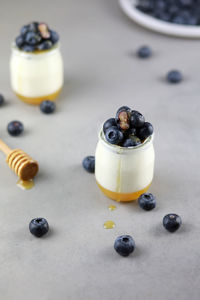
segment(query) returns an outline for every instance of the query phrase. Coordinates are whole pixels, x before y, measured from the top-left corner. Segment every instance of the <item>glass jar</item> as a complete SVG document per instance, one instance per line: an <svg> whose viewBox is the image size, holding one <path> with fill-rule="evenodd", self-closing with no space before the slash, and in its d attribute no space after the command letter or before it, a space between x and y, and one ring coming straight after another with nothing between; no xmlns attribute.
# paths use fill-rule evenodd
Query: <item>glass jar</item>
<svg viewBox="0 0 200 300"><path fill-rule="evenodd" d="M15 46L12 47L12 52L11 56L10 63L11 85L14 92L20 99L27 103L32 104L38 105L44 100L52 100L56 99L61 91L63 84L63 63L62 58L59 47L58 45L51 49L47 50L31 52L25 52L19 49Z"/></svg>
<svg viewBox="0 0 200 300"><path fill-rule="evenodd" d="M99 139L96 150L95 159L95 175L98 186L105 195L110 198L117 201L129 201L136 200L141 194L146 192L149 188L153 179L154 167L154 160L155 156L153 144L153 136L151 136L142 144L135 147L126 148L111 144L106 141L102 129L99 135Z"/></svg>

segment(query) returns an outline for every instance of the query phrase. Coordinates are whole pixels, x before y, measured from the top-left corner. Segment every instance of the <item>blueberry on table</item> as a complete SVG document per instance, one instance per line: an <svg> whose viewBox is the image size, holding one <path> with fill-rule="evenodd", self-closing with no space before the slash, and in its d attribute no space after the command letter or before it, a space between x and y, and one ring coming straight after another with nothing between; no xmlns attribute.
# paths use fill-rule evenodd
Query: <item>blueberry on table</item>
<svg viewBox="0 0 200 300"><path fill-rule="evenodd" d="M105 134L105 131L109 128L113 126L116 126L116 123L114 118L112 118L108 119L108 120L104 122L103 127L103 131Z"/></svg>
<svg viewBox="0 0 200 300"><path fill-rule="evenodd" d="M56 44L58 42L59 38L59 37L58 33L52 30L50 30L50 38L53 44Z"/></svg>
<svg viewBox="0 0 200 300"><path fill-rule="evenodd" d="M114 244L114 248L119 255L126 257L130 255L135 249L135 243L133 239L130 235L123 235L118 237L117 237Z"/></svg>
<svg viewBox="0 0 200 300"><path fill-rule="evenodd" d="M56 107L55 102L49 100L45 100L43 101L42 101L40 105L40 109L43 113L48 114L50 114L54 112Z"/></svg>
<svg viewBox="0 0 200 300"><path fill-rule="evenodd" d="M181 82L183 78L181 72L177 70L173 70L168 72L166 77L168 82L171 83L177 83Z"/></svg>
<svg viewBox="0 0 200 300"><path fill-rule="evenodd" d="M121 143L122 142L124 137L123 134L117 127L113 126L109 128L108 128L105 133L105 137L108 142L112 144L116 144L116 145Z"/></svg>
<svg viewBox="0 0 200 300"><path fill-rule="evenodd" d="M82 163L83 167L86 171L90 173L94 173L95 169L95 157L93 156L89 156L85 157Z"/></svg>
<svg viewBox="0 0 200 300"><path fill-rule="evenodd" d="M150 193L145 193L141 195L138 199L138 203L141 208L147 211L149 211L155 208L156 206L156 199L154 195Z"/></svg>
<svg viewBox="0 0 200 300"><path fill-rule="evenodd" d="M138 136L141 140L145 140L147 138L151 135L153 134L153 127L151 123L147 122L145 122L143 126L144 127L141 127L138 131Z"/></svg>
<svg viewBox="0 0 200 300"><path fill-rule="evenodd" d="M4 97L1 93L0 96L0 105L1 107L4 103L5 102Z"/></svg>
<svg viewBox="0 0 200 300"><path fill-rule="evenodd" d="M41 237L46 234L49 230L49 226L47 220L44 218L34 218L34 220L33 218L29 224L29 229L32 234L37 237Z"/></svg>
<svg viewBox="0 0 200 300"><path fill-rule="evenodd" d="M143 58L147 58L151 56L152 54L151 48L147 46L143 46L139 48L137 52L138 57Z"/></svg>
<svg viewBox="0 0 200 300"><path fill-rule="evenodd" d="M22 123L19 121L12 121L8 124L7 128L8 132L11 136L18 136L24 131L24 127Z"/></svg>
<svg viewBox="0 0 200 300"><path fill-rule="evenodd" d="M134 110L131 112L130 121L130 126L133 128L139 128L143 126L145 122L145 118L144 117L140 112Z"/></svg>
<svg viewBox="0 0 200 300"><path fill-rule="evenodd" d="M180 225L181 227L182 222L181 217L176 214L167 214L163 219L163 225L165 229L172 233L179 229Z"/></svg>

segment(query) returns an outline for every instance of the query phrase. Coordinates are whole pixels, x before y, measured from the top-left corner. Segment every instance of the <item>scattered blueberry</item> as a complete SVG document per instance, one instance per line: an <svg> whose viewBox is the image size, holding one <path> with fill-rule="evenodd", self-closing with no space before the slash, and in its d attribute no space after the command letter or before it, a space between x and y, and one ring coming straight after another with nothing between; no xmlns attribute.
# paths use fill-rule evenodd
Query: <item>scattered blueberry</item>
<svg viewBox="0 0 200 300"><path fill-rule="evenodd" d="M167 81L171 83L177 83L181 82L183 78L181 72L176 70L171 70L173 71L168 72L167 77Z"/></svg>
<svg viewBox="0 0 200 300"><path fill-rule="evenodd" d="M113 126L116 126L116 123L114 118L112 118L108 119L108 120L104 122L103 126L103 130L105 134L105 131L109 128Z"/></svg>
<svg viewBox="0 0 200 300"><path fill-rule="evenodd" d="M130 124L132 128L139 128L143 126L145 122L145 118L144 117L140 112L133 110L131 113L130 120Z"/></svg>
<svg viewBox="0 0 200 300"><path fill-rule="evenodd" d="M172 233L179 229L180 225L181 227L182 222L181 217L176 214L167 214L163 219L163 225L165 229Z"/></svg>
<svg viewBox="0 0 200 300"><path fill-rule="evenodd" d="M85 157L82 163L83 167L86 171L90 173L94 173L95 169L95 157L93 156L89 156Z"/></svg>
<svg viewBox="0 0 200 300"><path fill-rule="evenodd" d="M143 127L141 127L138 131L138 136L141 140L145 140L147 138L151 135L152 135L153 131L153 127L151 123L147 122L145 122Z"/></svg>
<svg viewBox="0 0 200 300"><path fill-rule="evenodd" d="M141 195L138 199L138 203L141 208L147 211L149 211L155 208L156 206L156 199L154 195L150 193L145 193Z"/></svg>
<svg viewBox="0 0 200 300"><path fill-rule="evenodd" d="M40 109L43 113L48 114L50 114L54 112L56 107L55 102L49 100L45 100L43 101L42 101L40 105Z"/></svg>
<svg viewBox="0 0 200 300"><path fill-rule="evenodd" d="M135 243L133 239L130 235L123 235L118 237L117 237L114 244L114 248L119 255L126 257L130 255L135 249Z"/></svg>
<svg viewBox="0 0 200 300"><path fill-rule="evenodd" d="M117 127L113 126L109 128L108 128L105 133L106 140L110 143L112 144L116 144L116 145L121 143L122 142L124 137L123 134Z"/></svg>
<svg viewBox="0 0 200 300"><path fill-rule="evenodd" d="M13 136L18 136L24 131L24 127L22 123L19 121L12 121L8 124L7 129L9 134Z"/></svg>
<svg viewBox="0 0 200 300"><path fill-rule="evenodd" d="M29 229L32 234L37 237L41 237L46 234L49 230L49 226L47 220L44 218L34 218L34 220L33 218L29 224Z"/></svg>
<svg viewBox="0 0 200 300"><path fill-rule="evenodd" d="M4 103L5 102L4 97L1 93L0 96L0 105L1 107Z"/></svg>
<svg viewBox="0 0 200 300"><path fill-rule="evenodd" d="M152 55L152 51L151 51L150 47L146 46L143 46L139 48L137 52L138 57L143 58L147 58L151 56Z"/></svg>

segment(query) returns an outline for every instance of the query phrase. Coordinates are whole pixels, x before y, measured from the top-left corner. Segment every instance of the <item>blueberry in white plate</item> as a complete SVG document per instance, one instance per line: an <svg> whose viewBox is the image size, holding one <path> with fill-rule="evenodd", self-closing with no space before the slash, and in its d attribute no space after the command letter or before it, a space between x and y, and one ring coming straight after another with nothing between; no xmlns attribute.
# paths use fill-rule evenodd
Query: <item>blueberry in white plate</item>
<svg viewBox="0 0 200 300"><path fill-rule="evenodd" d="M90 173L94 173L95 169L95 157L93 156L88 156L84 158L82 163L83 167L86 171Z"/></svg>
<svg viewBox="0 0 200 300"><path fill-rule="evenodd" d="M164 216L163 221L163 225L165 229L172 233L178 230L180 227L182 223L181 217L179 215L172 213L171 213Z"/></svg>
<svg viewBox="0 0 200 300"><path fill-rule="evenodd" d="M133 238L129 235L123 235L118 237L117 237L114 244L114 248L119 255L126 257L130 255L135 249L135 242Z"/></svg>
<svg viewBox="0 0 200 300"><path fill-rule="evenodd" d="M48 114L50 114L54 112L56 107L55 102L49 100L45 100L43 101L42 101L40 105L40 109L43 113Z"/></svg>
<svg viewBox="0 0 200 300"><path fill-rule="evenodd" d="M29 224L29 229L32 234L37 237L41 237L46 234L49 230L49 225L46 219L44 218L34 218L34 220L33 218Z"/></svg>
<svg viewBox="0 0 200 300"><path fill-rule="evenodd" d="M22 123L20 121L14 120L16 121L12 121L8 124L7 128L8 132L11 136L19 136L24 131L24 127Z"/></svg>
<svg viewBox="0 0 200 300"><path fill-rule="evenodd" d="M138 199L138 203L141 208L147 211L149 211L155 208L156 206L156 199L154 195L150 193L143 193Z"/></svg>

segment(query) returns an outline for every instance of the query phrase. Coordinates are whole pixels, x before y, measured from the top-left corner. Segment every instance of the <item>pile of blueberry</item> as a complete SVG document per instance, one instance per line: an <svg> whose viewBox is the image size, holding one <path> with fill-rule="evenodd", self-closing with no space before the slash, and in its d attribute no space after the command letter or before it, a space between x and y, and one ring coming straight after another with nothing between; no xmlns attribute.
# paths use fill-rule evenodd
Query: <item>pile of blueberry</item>
<svg viewBox="0 0 200 300"><path fill-rule="evenodd" d="M153 134L153 127L151 123L145 122L145 118L140 112L133 110L127 106L123 106L118 109L115 118L111 118L106 121L103 126L103 131L106 139L109 143L117 145L124 147L132 147L140 145L143 142L151 135Z"/></svg>
<svg viewBox="0 0 200 300"><path fill-rule="evenodd" d="M195 25L200 25L200 0L138 0L138 3L136 7L141 11L156 18L164 21L173 23L177 24L190 25L197 26Z"/></svg>
<svg viewBox="0 0 200 300"><path fill-rule="evenodd" d="M32 52L38 50L46 50L50 49L57 43L59 39L59 35L54 31L50 29L49 28L47 24L43 23L35 22L33 22L27 25L26 25L21 28L20 35L15 39L16 45L20 50L27 52Z"/></svg>

